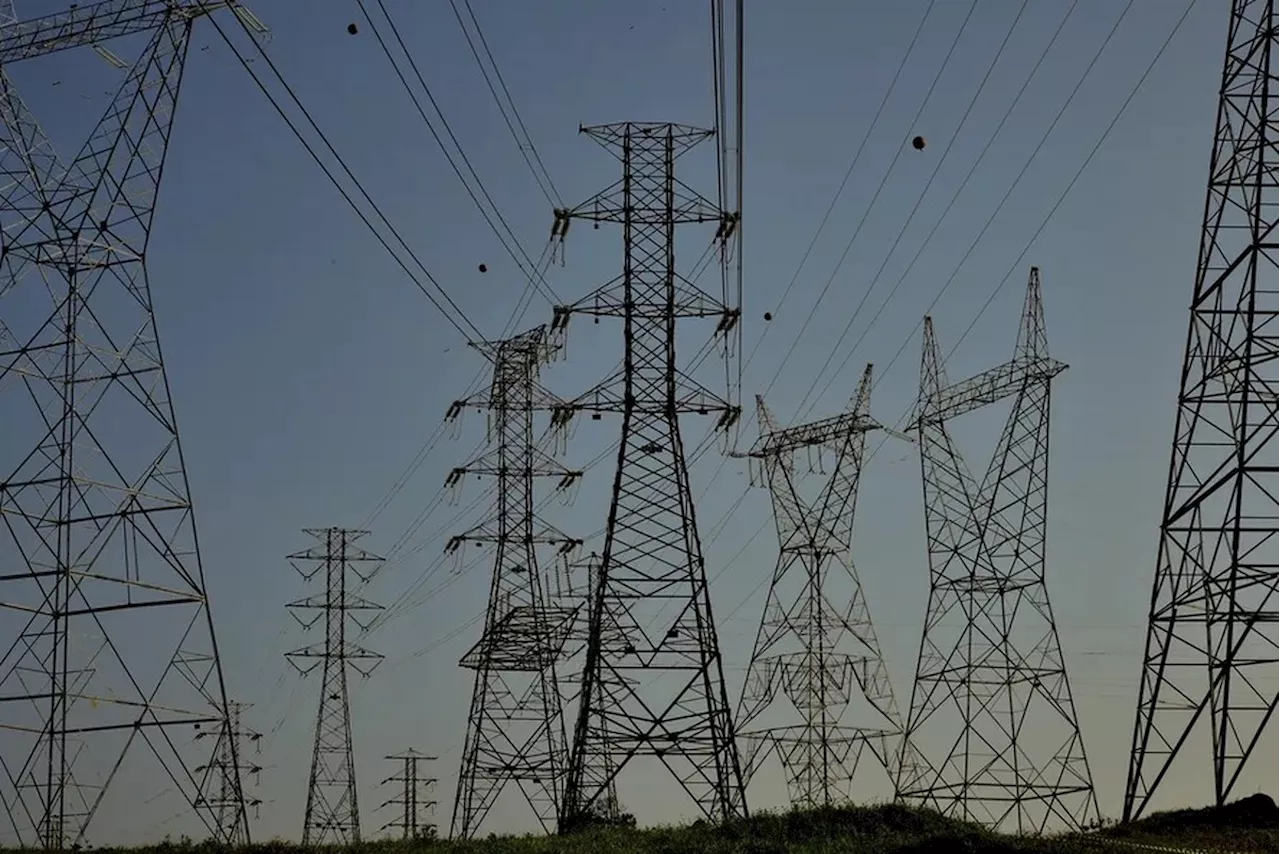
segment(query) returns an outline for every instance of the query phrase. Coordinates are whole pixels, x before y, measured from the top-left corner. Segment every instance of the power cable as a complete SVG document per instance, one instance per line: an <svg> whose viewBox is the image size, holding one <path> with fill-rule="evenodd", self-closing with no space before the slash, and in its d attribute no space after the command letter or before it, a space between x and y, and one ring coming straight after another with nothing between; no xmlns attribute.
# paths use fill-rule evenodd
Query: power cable
<svg viewBox="0 0 1280 854"><path fill-rule="evenodd" d="M777 302L779 306L784 303L796 284L803 269L816 245L848 183L875 128L878 124L887 102L892 94L931 13L937 0L931 0L910 42L865 134L855 152L854 156L818 226L780 298ZM748 367L771 327L765 326L763 332L745 361Z"/></svg>
<svg viewBox="0 0 1280 854"><path fill-rule="evenodd" d="M357 0L357 4L423 121L486 222L519 269L530 278L552 305L562 302L544 279L539 279L536 265L525 250L480 178L440 107L400 33L398 28L382 0L375 0L422 89L480 192L488 203L502 228L500 229L483 205L453 158L419 100L364 5L364 0ZM503 229L515 247L514 251L503 234Z"/></svg>
<svg viewBox="0 0 1280 854"><path fill-rule="evenodd" d="M236 17L264 60L318 136L374 211L413 260L446 303L450 305L461 320L455 319L409 268L339 182L263 83L214 17L210 16L211 24L242 66L329 180L405 273L449 322L467 341L473 333L476 338L482 337L478 329L441 286L372 199L307 111L260 44L253 37L253 33L243 19Z"/></svg>
<svg viewBox="0 0 1280 854"><path fill-rule="evenodd" d="M1000 212L1011 197L1015 188L1016 188L1026 174L1028 170L1058 124L1087 79L1098 61L1109 44L1133 5L1134 0L1128 0L1127 4L1099 48L1095 53L1069 95L1040 139L1030 156L1019 171L998 204L968 248L955 268L926 310L926 314L931 311L957 277L960 271L971 256L978 244L986 233ZM839 376L841 371L847 366L853 355L853 351L849 352L835 373L832 380L828 381L827 389L834 380L834 376ZM899 353L906 345L906 344L923 323L923 317L913 326L912 331L899 349ZM844 334L837 341L832 351L827 363L828 364L838 350L843 340ZM808 400L810 395L816 385L816 380L806 395L801 402L801 407ZM1137 91L1136 86L1124 103L1127 105L1129 101ZM806 412L810 412L821 396L822 395L815 399ZM1163 46L1156 55L1154 62L1163 54L1164 48ZM1177 32L1177 27L1181 25L1181 19L1180 19L1173 32ZM972 176L977 164L975 164L968 177ZM1140 86L1145 77L1145 74L1136 85ZM1099 141L1099 146L1106 137L1105 132L1103 136ZM1029 242L1023 253L1029 251L1030 243ZM886 368L886 369L893 364L893 359ZM1121 113L1117 113L1116 121ZM1093 158L1091 153L1089 159ZM1089 162L1087 158L1085 165ZM1072 183L1070 186L1074 184L1074 177ZM1107 132L1109 133L1110 125ZM819 374L821 377L822 370Z"/></svg>
<svg viewBox="0 0 1280 854"><path fill-rule="evenodd" d="M555 208L564 208L563 202L551 178L523 121L472 8L469 0L463 0L467 12L498 83L510 106L510 116L491 79L459 11L455 0L450 0L451 6L490 91L516 144L548 203ZM517 134L516 125L521 130ZM524 135L523 142L520 133Z"/></svg>
<svg viewBox="0 0 1280 854"><path fill-rule="evenodd" d="M807 328L815 316L819 307L827 295L861 231L878 201L904 149L903 145L897 145L893 159L885 172L872 198L864 210L833 270L809 313L785 355L764 393L766 397L773 389L787 363L793 355ZM970 7L936 73L910 124L914 128L927 107L977 7L976 1Z"/></svg>

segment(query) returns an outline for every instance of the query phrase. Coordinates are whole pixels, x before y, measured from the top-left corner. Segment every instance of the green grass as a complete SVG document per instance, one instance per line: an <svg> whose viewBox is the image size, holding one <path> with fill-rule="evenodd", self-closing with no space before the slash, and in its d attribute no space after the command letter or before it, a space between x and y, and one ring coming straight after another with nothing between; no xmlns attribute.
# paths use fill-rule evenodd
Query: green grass
<svg viewBox="0 0 1280 854"><path fill-rule="evenodd" d="M1127 827L1113 828L1087 837L1075 836L1029 839L998 835L930 811L890 805L766 813L718 827L699 823L692 826L644 829L596 829L565 837L495 837L469 841L368 842L359 847L367 854L591 854L853 854L1013 854L1036 851L1045 854L1103 854L1138 850L1124 842L1236 852L1275 852L1278 845L1274 804L1265 799L1270 809L1235 809L1242 801L1219 810L1187 810L1156 815ZM131 850L131 854L189 854L217 850L215 845L184 842ZM297 845L266 841L240 850L265 854L299 850Z"/></svg>

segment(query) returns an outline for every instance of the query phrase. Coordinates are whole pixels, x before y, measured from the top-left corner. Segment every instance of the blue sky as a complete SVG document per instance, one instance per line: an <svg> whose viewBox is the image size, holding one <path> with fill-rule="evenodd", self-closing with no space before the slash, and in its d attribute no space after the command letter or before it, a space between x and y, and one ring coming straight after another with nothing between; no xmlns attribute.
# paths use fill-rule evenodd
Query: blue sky
<svg viewBox="0 0 1280 854"><path fill-rule="evenodd" d="M748 4L746 58L745 401L762 390L780 421L831 414L844 406L867 360L877 365L872 411L892 423L916 396L920 318L947 285L931 312L944 349L950 349L993 297L948 364L955 379L1006 360L1011 354L1028 267L1041 267L1051 352L1071 366L1054 384L1048 580L1103 814L1118 815L1198 235L1227 8L1199 0L1068 195L1065 191L1188 5L1186 0L1137 0L1051 134L1013 184L1126 5L1112 0L1031 2L962 127L960 120L1023 2L990 0L977 5L930 99L920 106L972 4L939 0L813 251L797 277L797 266L861 141L929 2ZM484 366L348 209L206 21L197 24L153 233L149 268L230 689L264 737L257 836L299 837L318 684L293 675L282 654L307 642L282 607L306 592L283 557L309 545L301 527L361 526ZM499 335L526 283L461 187L368 30L349 36L354 3L254 1L252 8L274 33L268 51L322 129L442 286L486 335ZM474 0L473 7L547 170L570 205L614 182L617 162L576 131L580 123L638 120L712 123L706 3ZM480 518L442 505L407 540L403 535L483 435L483 417L468 417L458 441L440 441L374 521L365 547L393 558L369 595L402 608L366 643L388 656L371 680L353 685L353 720L366 834L382 825L376 783L396 770L380 757L412 747L438 757L438 823L447 828L471 684L455 661L476 640L487 581L483 562L455 575L448 564L418 585L447 540ZM542 253L553 217L505 126L448 5L387 0L401 33L473 165L529 255ZM906 447L888 442L870 464L861 488L853 550L900 701L906 707L927 586L918 465ZM692 471L731 697L737 698L776 551L767 493L748 489L744 464L707 455ZM117 74L83 51L25 65L13 73L29 104L63 148L75 148L101 110ZM592 385L621 355L621 325L576 320L565 360L546 370L546 385L567 397ZM549 282L570 301L615 275L621 256L617 231L576 225ZM581 537L602 527L611 473L607 462L590 469L574 506L547 511L559 528ZM646 824L693 817L648 777L623 786L624 802ZM581 424L565 460L578 466L615 438L616 420ZM1206 801L1204 775L1182 774L1165 787L1166 805ZM682 161L684 181L712 195L711 147ZM1044 63L983 159L977 157L1045 48ZM749 791L755 808L781 803L781 780L765 777ZM486 829L525 830L528 817L501 802ZM140 813L127 832L159 835L184 826ZM872 291L827 372L817 375L867 288ZM519 328L551 320L551 306L536 296ZM1241 792L1276 789L1259 762ZM972 429L974 455L989 452L997 432ZM692 447L706 428L691 420L684 435ZM930 141L921 153L903 146L916 133ZM679 246L687 267L702 245ZM888 796L873 779L866 797Z"/></svg>

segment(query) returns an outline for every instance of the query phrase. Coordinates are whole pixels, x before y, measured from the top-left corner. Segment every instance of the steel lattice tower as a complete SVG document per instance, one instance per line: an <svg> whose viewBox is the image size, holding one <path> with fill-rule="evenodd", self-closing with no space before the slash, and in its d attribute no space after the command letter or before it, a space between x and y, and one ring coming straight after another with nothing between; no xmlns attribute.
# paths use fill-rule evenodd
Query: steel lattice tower
<svg viewBox="0 0 1280 854"><path fill-rule="evenodd" d="M261 733L243 727L243 712L249 704L229 701L227 719L215 730L204 730L195 737L199 739L207 735L216 736L210 763L196 770L204 774L202 805L211 809L217 817L218 827L217 839L230 846L248 845L250 841L250 831L247 812L248 807L260 807L261 799L245 797L243 782L245 773L257 775L263 770L256 764L245 764L243 744L246 739L256 746L260 744Z"/></svg>
<svg viewBox="0 0 1280 854"><path fill-rule="evenodd" d="M1050 393L1051 380L1068 366L1048 356L1038 269L1032 267L1014 359L959 383L947 383L931 319L925 319L920 398L910 429L919 433L930 570L930 592L905 740L934 766L903 767L897 786L898 797L931 806L948 815L1022 833L1040 833L1056 824L1075 829L1094 823L1099 813L1045 582L1045 555ZM947 422L1012 396L1014 404L982 482L975 480L950 437Z"/></svg>
<svg viewBox="0 0 1280 854"><path fill-rule="evenodd" d="M384 657L346 639L348 620L365 630L369 626L356 615L382 608L348 589L348 575L360 582L368 581L370 573L360 573L359 564L383 561L354 544L369 532L332 528L304 530L320 543L288 557L305 581L324 571L325 590L322 595L311 596L289 604L290 613L307 629L323 619L325 641L287 653L288 660L304 675L321 666L322 680L304 822L303 845L354 844L361 839L347 677L349 667L367 678ZM298 614L309 611L315 614L306 620Z"/></svg>
<svg viewBox="0 0 1280 854"><path fill-rule="evenodd" d="M423 820L422 811L427 810L433 813L438 802L423 794L430 792L438 781L435 777L423 777L419 770L419 762L434 762L438 757L423 755L412 748L402 753L385 757L401 765L399 773L384 780L383 785L394 783L399 784L401 788L399 795L383 803L380 808L391 806L399 807L399 816L383 826L383 830L400 829L404 840L433 839L438 835L435 823Z"/></svg>
<svg viewBox="0 0 1280 854"><path fill-rule="evenodd" d="M620 123L581 129L621 160L622 180L575 209L557 212L559 235L573 217L622 225L625 273L574 305L557 308L556 329L574 312L623 318L625 341L624 368L575 400L568 410L622 413L622 434L598 582L590 604L589 637L560 829L567 832L588 818L609 790L609 784L638 755L658 756L707 817L719 819L745 813L742 776L735 744L679 423L680 413L719 411L722 425L732 424L741 412L701 386L677 366L676 333L678 318L719 317L721 332L735 325L738 315L679 275L675 267L675 233L677 224L718 222L722 240L737 220L675 179L675 161L712 132L674 124ZM624 677L636 671L669 678L675 689L654 680L638 687ZM674 619L657 611L663 604L677 607ZM647 633L656 618L665 621L654 638Z"/></svg>
<svg viewBox="0 0 1280 854"><path fill-rule="evenodd" d="M1277 619L1277 158L1276 16L1275 0L1233 0L1231 10L1193 299L1179 393L1176 421L1123 812L1126 821L1138 818L1193 735L1211 746L1215 804L1224 805L1276 713ZM1207 710L1211 738L1196 727Z"/></svg>
<svg viewBox="0 0 1280 854"><path fill-rule="evenodd" d="M504 341L472 343L495 365L489 392L452 405L450 420L471 406L489 409L489 447L480 457L450 472L448 485L455 485L468 475L496 478L496 503L490 516L464 534L451 538L447 548L454 551L467 542L492 544L496 551L483 637L461 658L460 665L476 672L452 822L453 838L472 838L505 786L515 782L546 832L554 832L568 755L556 665L574 613L551 605L539 563L538 546L551 545L565 556L579 544L540 519L535 511L535 482L541 478L558 478L557 489L568 489L582 474L563 467L535 444L535 412L548 411L559 401L539 386L539 370L558 350L541 326Z"/></svg>
<svg viewBox="0 0 1280 854"><path fill-rule="evenodd" d="M781 549L752 653L736 721L748 781L769 753L776 753L785 768L792 806L821 807L848 801L855 771L866 747L891 776L903 725L851 554L854 511L868 432L884 428L870 417L871 368L869 364L847 411L838 416L786 429L778 428L762 397L756 396L761 435L748 456L760 461L772 498ZM815 499L802 498L795 457L797 452L835 455L831 475Z"/></svg>
<svg viewBox="0 0 1280 854"><path fill-rule="evenodd" d="M226 699L177 424L159 343L145 258L193 21L225 3L188 4L153 0L108 0L33 20L7 23L0 35L0 373L0 518L0 601L8 614L0 631L0 746L7 769L0 790L9 825L21 844L56 848L79 844L99 808L127 814L108 792L128 789L135 799L147 779L165 779L215 835L219 818L201 804L200 781L185 753L192 727L224 724ZM14 87L7 70L20 61L89 44L108 56L102 42L130 34L146 39L143 48L80 151L69 162L61 159ZM160 765L144 771L134 765L148 750Z"/></svg>

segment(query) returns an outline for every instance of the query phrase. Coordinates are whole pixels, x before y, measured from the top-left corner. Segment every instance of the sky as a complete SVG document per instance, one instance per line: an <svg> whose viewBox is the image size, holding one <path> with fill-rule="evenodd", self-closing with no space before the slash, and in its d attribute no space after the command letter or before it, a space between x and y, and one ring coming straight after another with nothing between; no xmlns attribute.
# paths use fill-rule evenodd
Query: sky
<svg viewBox="0 0 1280 854"><path fill-rule="evenodd" d="M1054 384L1047 577L1102 814L1120 811L1224 38L1227 4L1195 1L1148 78L1133 90L1188 6L1186 0L842 3L747 4L743 401L761 392L784 424L840 411L868 361L876 365L872 412L893 424L916 397L921 316L931 312L953 379L979 372L1011 357L1028 268L1040 267L1051 352L1071 367ZM299 839L319 685L292 672L282 653L315 641L286 615L285 604L312 593L284 557L309 545L303 527L369 527L362 545L389 560L366 595L396 608L363 643L387 656L372 678L352 681L352 721L365 835L391 817L373 809L394 794L376 784L396 771L383 757L411 747L435 757L437 823L447 829L470 694L470 675L456 661L476 639L488 583L486 565L440 563L446 541L481 518L463 504L431 506L445 478L484 438L484 417L471 415L404 477L454 401L470 392L485 365L350 210L206 20L196 24L148 252L151 281L230 696L251 705L244 721L262 733L255 836ZM442 287L486 337L500 336L528 282L470 200L353 3L256 0L250 7L272 32L265 50L338 152ZM712 124L709 27L703 3L474 0L472 6L539 155L569 206L617 180L617 161L578 132L578 125L626 120ZM544 251L553 215L505 124L448 4L386 0L411 54L476 172L531 258ZM928 587L919 467L909 447L887 441L862 476L854 530L854 556L901 708L907 706ZM736 703L777 549L767 492L750 486L743 460L720 460L712 449L691 468L730 697ZM51 137L76 149L122 76L87 49L22 64L10 73ZM578 223L547 279L560 300L575 301L618 273L619 232ZM567 398L592 386L621 355L621 324L574 320L563 359L545 370L546 387ZM603 527L613 458L589 468L573 506L549 505L548 521L583 538ZM623 782L623 801L644 825L693 819L692 806L663 792L660 777ZM190 826L152 809L105 815L90 841L157 838ZM582 466L616 438L618 420L581 423L563 459ZM1186 770L1166 783L1159 805L1203 804L1211 794L1206 773ZM681 159L681 180L713 197L712 147ZM982 469L1005 411L960 435ZM753 809L780 805L786 796L775 769L748 789ZM529 830L521 808L501 801L484 830ZM1274 766L1257 761L1238 790L1275 792ZM551 304L535 295L517 329L551 321ZM926 10L925 26L874 127L872 121ZM805 263L805 252L857 151L856 165ZM710 232L680 242L682 267L692 265ZM690 354L713 329L690 322L680 344ZM978 158L1035 65L1042 60L1026 91L982 158ZM871 776L860 798L887 799L888 784ZM708 425L685 423L686 446L700 442ZM1119 19L1121 23L1088 75L1085 68ZM1258 756L1276 754L1274 731Z"/></svg>

